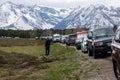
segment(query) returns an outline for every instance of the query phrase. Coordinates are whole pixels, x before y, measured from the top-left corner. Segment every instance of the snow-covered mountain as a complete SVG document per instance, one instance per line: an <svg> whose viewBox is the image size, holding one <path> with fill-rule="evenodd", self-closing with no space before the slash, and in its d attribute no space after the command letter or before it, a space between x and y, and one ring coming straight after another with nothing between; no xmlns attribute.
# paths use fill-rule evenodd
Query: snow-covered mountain
<svg viewBox="0 0 120 80"><path fill-rule="evenodd" d="M22 30L28 30L32 29L30 30L37 29L47 29L54 28L55 25L68 15L71 10L69 9L67 9L53 8L37 5L32 6L18 5L13 3L8 1L9 2L6 2L0 5L0 29L10 29L17 30L15 29Z"/></svg>
<svg viewBox="0 0 120 80"><path fill-rule="evenodd" d="M86 28L95 27L111 27L115 24L119 26L120 26L120 8L118 7L110 7L102 5L91 5L87 7L80 7L72 9L67 9L55 8L38 5L31 6L19 5L13 3L8 1L0 5L0 29L4 29L23 30L43 29L48 29L52 28L57 29L66 29L80 27L88 27Z"/></svg>
<svg viewBox="0 0 120 80"><path fill-rule="evenodd" d="M118 8L111 7L107 7L103 5L97 5L93 6L95 5L91 5L88 7L79 7L73 10L69 15L56 25L55 29L66 29L71 28L82 27L86 27L90 28L93 27L91 28L96 27L113 27L114 24L115 26L115 24L119 26L120 26L120 10L119 6Z"/></svg>

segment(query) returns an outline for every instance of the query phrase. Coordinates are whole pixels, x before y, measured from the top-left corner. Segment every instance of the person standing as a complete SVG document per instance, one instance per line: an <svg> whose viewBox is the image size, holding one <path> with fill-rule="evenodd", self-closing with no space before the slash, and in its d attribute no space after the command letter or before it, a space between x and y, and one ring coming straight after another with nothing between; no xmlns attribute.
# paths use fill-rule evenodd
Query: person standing
<svg viewBox="0 0 120 80"><path fill-rule="evenodd" d="M50 47L51 41L48 37L45 42L46 54L44 55L48 56L50 52Z"/></svg>

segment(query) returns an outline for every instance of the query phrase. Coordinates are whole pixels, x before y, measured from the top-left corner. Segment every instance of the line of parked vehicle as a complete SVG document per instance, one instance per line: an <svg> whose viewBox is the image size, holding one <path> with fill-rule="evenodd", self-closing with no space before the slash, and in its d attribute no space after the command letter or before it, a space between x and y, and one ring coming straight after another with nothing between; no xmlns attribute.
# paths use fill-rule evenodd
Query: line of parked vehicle
<svg viewBox="0 0 120 80"><path fill-rule="evenodd" d="M100 56L98 55L107 56L105 55L109 53L107 52L111 53L112 51L111 46L112 40L114 36L114 33L112 28L106 27L107 28L103 27L105 28L97 28L89 29L89 31L85 31L77 32L73 34L66 35L54 34L52 37L52 41L55 42L60 42L67 45L68 46L72 45L76 47L76 49L80 50L80 48L83 53L88 53L89 56L93 56L94 59L96 59Z"/></svg>
<svg viewBox="0 0 120 80"><path fill-rule="evenodd" d="M118 80L120 80L120 29L118 29L114 34L113 28L105 27L107 28L103 27L105 28L99 28L89 29L89 31L84 31L78 32L74 34L64 35L61 36L57 34L53 35L52 39L54 43L55 42L60 42L67 45L68 46L73 45L77 48L75 49L81 49L82 52L87 53L88 53L88 56L93 56L94 59L97 59L100 55L105 56L107 55L105 54L111 53L112 57L113 67L115 75L117 79Z"/></svg>
<svg viewBox="0 0 120 80"><path fill-rule="evenodd" d="M81 49L82 52L87 53L88 53L89 56L93 56L94 59L96 59L100 56L99 55L107 56L105 55L109 52L112 52L111 46L112 40L114 36L114 33L112 28L107 28L109 27L105 28L105 27L103 28L97 28L91 29L88 31L83 31L72 34L66 35L54 34L52 37L52 41L55 42L60 42L67 45L68 46L72 45L76 47L76 49Z"/></svg>
<svg viewBox="0 0 120 80"><path fill-rule="evenodd" d="M99 55L103 55L105 56L108 52L112 52L111 46L112 40L114 36L114 33L112 28L94 28L96 29L91 29L88 31L84 31L78 32L74 34L65 35L55 34L52 36L52 41L55 42L60 42L67 45L68 46L73 45L77 48L75 49L81 49L81 51L85 53L87 52L89 56L93 56L94 60L95 59L99 57Z"/></svg>

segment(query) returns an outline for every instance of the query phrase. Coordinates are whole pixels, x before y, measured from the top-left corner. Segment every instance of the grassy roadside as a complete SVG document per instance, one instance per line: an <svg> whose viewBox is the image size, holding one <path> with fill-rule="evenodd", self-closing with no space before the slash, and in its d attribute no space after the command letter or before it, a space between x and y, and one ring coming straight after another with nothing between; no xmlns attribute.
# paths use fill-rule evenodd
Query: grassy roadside
<svg viewBox="0 0 120 80"><path fill-rule="evenodd" d="M73 48L70 48L70 46L67 50L64 46L60 46L59 44L52 44L51 47L51 51L50 56L46 57L47 56L44 56L45 51L44 46L44 42L41 43L43 44L36 44L36 42L26 46L22 46L16 45L3 47L2 45L0 48L0 58L1 56L0 63L0 79L7 80L86 80L98 74L97 71L99 72L99 70L97 67L97 65L86 57L82 55ZM22 40L22 44L24 44L26 43L25 39L23 42ZM28 40L27 41L28 43Z"/></svg>

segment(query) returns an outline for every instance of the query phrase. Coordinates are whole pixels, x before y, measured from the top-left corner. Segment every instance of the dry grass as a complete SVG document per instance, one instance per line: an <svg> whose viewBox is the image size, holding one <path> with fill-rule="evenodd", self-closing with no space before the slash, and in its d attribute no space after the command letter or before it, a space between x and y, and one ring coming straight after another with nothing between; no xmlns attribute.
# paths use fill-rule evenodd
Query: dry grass
<svg viewBox="0 0 120 80"><path fill-rule="evenodd" d="M39 45L45 44L44 43L44 41L37 40L31 39L27 38L29 39L19 38L20 39L8 38L9 39L5 38L0 38L0 46L5 47L18 46L23 46L36 45L34 44Z"/></svg>

